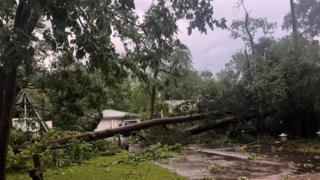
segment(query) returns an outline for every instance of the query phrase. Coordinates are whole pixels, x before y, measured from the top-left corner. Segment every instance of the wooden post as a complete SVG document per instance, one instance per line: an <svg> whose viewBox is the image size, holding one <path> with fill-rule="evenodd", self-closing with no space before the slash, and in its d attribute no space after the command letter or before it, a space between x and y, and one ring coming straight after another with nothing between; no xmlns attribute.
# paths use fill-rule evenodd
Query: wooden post
<svg viewBox="0 0 320 180"><path fill-rule="evenodd" d="M34 154L33 157L34 168L30 170L29 169L29 174L32 179L35 180L43 180L43 176L42 172L41 163L40 159L39 154Z"/></svg>
<svg viewBox="0 0 320 180"><path fill-rule="evenodd" d="M122 147L121 139L120 134L117 134L118 146L121 147Z"/></svg>

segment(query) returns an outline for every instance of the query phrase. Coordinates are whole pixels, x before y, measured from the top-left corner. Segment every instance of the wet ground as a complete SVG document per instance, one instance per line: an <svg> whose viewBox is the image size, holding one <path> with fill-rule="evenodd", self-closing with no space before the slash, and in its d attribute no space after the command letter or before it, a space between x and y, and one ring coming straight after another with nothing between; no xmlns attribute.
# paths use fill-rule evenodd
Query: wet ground
<svg viewBox="0 0 320 180"><path fill-rule="evenodd" d="M174 158L165 163L158 163L160 166L175 172L190 179L261 179L303 179L320 180L320 154L306 153L295 151L284 150L279 147L266 146L266 147L261 146L250 148L245 151L244 150L231 147L220 148L213 145L190 145L187 149L185 154L180 157Z"/></svg>

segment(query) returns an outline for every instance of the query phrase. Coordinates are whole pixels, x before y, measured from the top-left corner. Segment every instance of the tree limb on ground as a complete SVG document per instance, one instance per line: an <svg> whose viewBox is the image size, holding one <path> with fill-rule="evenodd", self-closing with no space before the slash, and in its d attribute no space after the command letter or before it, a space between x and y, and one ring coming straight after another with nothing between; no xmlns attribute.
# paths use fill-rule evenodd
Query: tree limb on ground
<svg viewBox="0 0 320 180"><path fill-rule="evenodd" d="M114 136L115 134L124 133L141 130L144 129L156 126L170 124L182 123L187 122L199 120L208 117L208 113L202 113L200 114L195 114L182 116L174 117L161 118L148 120L138 123L120 127L108 130L103 130L95 132L88 132L73 136L72 136L61 138L43 143L42 146L53 145L63 145L74 139L85 140L97 140L106 138ZM16 146L15 145L14 149L17 150L27 147L30 143Z"/></svg>
<svg viewBox="0 0 320 180"><path fill-rule="evenodd" d="M103 130L95 132L88 132L73 136L61 138L43 143L42 146L63 145L69 142L74 139L85 140L97 140L106 138L111 137L117 134L130 132L145 129L156 126L171 124L182 123L194 121L210 117L210 113L201 113L199 114L194 114L182 116L174 117L159 118L155 119L148 120L138 123L120 127L108 130ZM263 112L252 112L247 114L236 116L230 116L223 118L215 120L211 123L203 124L186 130L186 134L193 135L198 134L203 132L211 130L215 128L223 126L231 123L235 123L242 119L251 119L257 117L261 117L271 113L271 110L267 110ZM26 147L30 144L19 145L14 147L15 151Z"/></svg>
<svg viewBox="0 0 320 180"><path fill-rule="evenodd" d="M268 115L272 112L272 109L267 109L267 110L260 112L253 112L246 114L235 116L230 116L219 119L213 120L209 123L204 123L204 124L193 127L186 130L184 131L189 135L194 135L211 130L225 125L233 123L237 123L242 119L243 119L262 118Z"/></svg>

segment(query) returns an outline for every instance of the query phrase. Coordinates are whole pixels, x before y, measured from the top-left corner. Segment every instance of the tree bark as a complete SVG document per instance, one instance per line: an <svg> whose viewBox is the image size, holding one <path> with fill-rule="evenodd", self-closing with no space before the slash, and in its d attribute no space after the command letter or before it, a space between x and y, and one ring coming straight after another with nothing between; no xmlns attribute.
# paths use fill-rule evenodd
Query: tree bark
<svg viewBox="0 0 320 180"><path fill-rule="evenodd" d="M143 122L125 126L123 126L109 130L105 130L94 132L88 132L73 136L67 137L62 138L42 143L42 146L59 145L64 145L74 139L85 140L89 141L102 139L114 136L114 135L122 133L126 133L134 131L138 131L144 129L156 126L171 124L190 122L207 118L211 115L207 113L201 113L199 114L194 114L182 116L174 117L160 118L143 121ZM236 116L230 116L223 118L215 120L211 123L207 124L203 124L186 130L187 133L191 135L197 134L206 131L228 124L233 123L237 123L241 119L251 119L255 117L260 117L268 115L273 111L270 108L262 112L251 111L250 113ZM22 144L24 145L15 146L14 149L17 150L22 149L28 146L30 144Z"/></svg>
<svg viewBox="0 0 320 180"><path fill-rule="evenodd" d="M245 28L249 38L250 44L252 51L253 58L255 55L255 49L254 40L252 35L249 29L249 20L250 22L249 12L248 12L244 3L244 0L241 0L241 4L245 14Z"/></svg>
<svg viewBox="0 0 320 180"><path fill-rule="evenodd" d="M169 124L173 124L187 122L199 120L208 117L208 114L204 113L200 113L202 114L195 114L183 116L175 117L162 118L147 120L140 123L133 124L131 125L123 126L109 130L105 130L94 132L88 132L74 136L67 137L58 139L51 141L46 142L42 145L44 146L51 145L63 145L74 139L87 140L97 140L106 138L111 137L117 134L121 133L125 133L133 131L136 131L156 126L164 125ZM25 145L15 146L14 149L17 150L23 148L24 148L29 144L23 144Z"/></svg>
<svg viewBox="0 0 320 180"><path fill-rule="evenodd" d="M293 0L290 0L291 15L292 21L293 38L293 43L295 56L296 58L298 54L297 50L298 52L298 32L297 21L295 13L295 4Z"/></svg>
<svg viewBox="0 0 320 180"><path fill-rule="evenodd" d="M231 123L235 123L239 122L239 117L231 116L229 117L227 117L215 120L211 123L207 123L190 128L184 131L189 135L195 135L204 132L220 127Z"/></svg>
<svg viewBox="0 0 320 180"><path fill-rule="evenodd" d="M255 59L255 47L253 37L249 29L249 24L250 18L249 20L249 15L246 11L245 13L245 17L246 15L245 20L245 28L249 38L251 48L252 54L252 55Z"/></svg>
<svg viewBox="0 0 320 180"><path fill-rule="evenodd" d="M17 70L19 66L22 62L26 55L22 53L22 49L17 49L15 43L20 43L20 48L29 45L31 38L32 33L38 22L41 15L41 10L40 1L32 1L20 0L16 10L13 31L17 38L12 38L6 42L0 42L1 43L7 43L7 47L4 51L0 58L3 60L4 64L1 68L5 78L4 82L1 82L3 91L0 94L2 100L1 104L0 117L0 180L6 180L5 174L6 158L8 146L8 141L10 130L11 123L11 119L13 108L16 96L16 92Z"/></svg>
<svg viewBox="0 0 320 180"><path fill-rule="evenodd" d="M152 86L152 90L150 98L150 119L154 118L155 114L155 107L156 91L156 85L153 84Z"/></svg>
<svg viewBox="0 0 320 180"><path fill-rule="evenodd" d="M220 127L230 124L234 123L238 123L241 119L246 119L246 120L258 117L261 118L266 116L270 114L273 111L270 109L268 109L262 112L252 112L247 114L236 116L230 116L215 120L213 122L209 123L204 123L204 124L193 127L186 130L184 131L189 135L195 135L204 132Z"/></svg>
<svg viewBox="0 0 320 180"><path fill-rule="evenodd" d="M245 51L244 51L246 59L247 68L246 77L247 79L247 83L251 86L253 80L250 62L250 59L246 49L247 49L245 44Z"/></svg>
<svg viewBox="0 0 320 180"><path fill-rule="evenodd" d="M2 67L0 67L0 116L1 118L2 106L3 98L4 92L3 94L4 89L5 75L4 71Z"/></svg>
<svg viewBox="0 0 320 180"><path fill-rule="evenodd" d="M150 119L153 119L155 116L155 107L156 95L157 87L156 83L158 76L158 72L159 72L158 68L159 63L156 62L155 65L155 70L153 78L152 89L150 100Z"/></svg>
<svg viewBox="0 0 320 180"><path fill-rule="evenodd" d="M7 75L6 73L6 78L4 83L4 87L2 93L3 93L3 97L1 105L0 127L0 180L5 180L5 174L6 158L8 145L9 135L11 124L11 119L12 111L15 99L16 81L17 69L16 67L12 67L12 68Z"/></svg>
<svg viewBox="0 0 320 180"><path fill-rule="evenodd" d="M253 69L254 73L256 70L255 53L255 46L253 37L251 32L250 31L249 27L250 19L249 12L248 12L244 3L244 0L241 0L241 4L245 14L245 29L247 34L249 38L249 40L253 61L253 65L254 65ZM247 62L248 73L249 85L251 86L253 82L254 76L251 67L250 63L250 59L246 49L246 44L245 47L245 54Z"/></svg>

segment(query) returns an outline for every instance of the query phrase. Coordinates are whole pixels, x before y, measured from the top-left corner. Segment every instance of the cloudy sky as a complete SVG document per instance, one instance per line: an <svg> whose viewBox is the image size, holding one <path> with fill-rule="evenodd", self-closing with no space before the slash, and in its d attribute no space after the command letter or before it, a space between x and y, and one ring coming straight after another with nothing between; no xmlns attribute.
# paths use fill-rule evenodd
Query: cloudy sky
<svg viewBox="0 0 320 180"><path fill-rule="evenodd" d="M186 30L187 26L187 23L183 21L179 21L179 32L178 37L182 42L188 46L192 54L194 67L199 70L208 70L216 73L223 69L225 64L229 61L232 54L243 47L243 43L239 40L234 40L230 38L230 33L226 30L216 29L205 34L201 34L195 30L189 37ZM276 37L280 37L287 33L281 30L282 21L284 16L289 12L289 0L246 0L245 3L252 17L262 18L266 17L271 22L278 22L278 29L275 34ZM242 9L235 8L237 0L214 0L214 4L215 18L219 19L223 17L227 19L228 24L234 19L244 18ZM136 8L139 15L142 15L143 13L148 7L152 1L150 0L136 0Z"/></svg>

